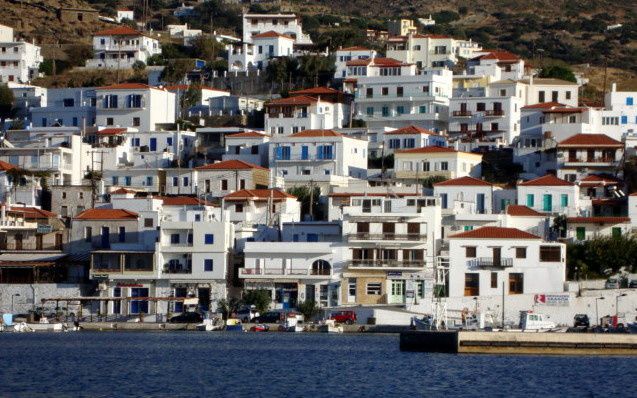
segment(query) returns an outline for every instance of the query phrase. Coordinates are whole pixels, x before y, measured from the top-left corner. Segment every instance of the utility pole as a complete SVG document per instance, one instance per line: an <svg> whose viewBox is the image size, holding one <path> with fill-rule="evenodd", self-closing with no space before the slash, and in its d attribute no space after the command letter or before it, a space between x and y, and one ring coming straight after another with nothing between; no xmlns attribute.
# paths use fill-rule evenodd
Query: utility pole
<svg viewBox="0 0 637 398"><path fill-rule="evenodd" d="M503 279L502 284L502 316L501 314L502 322L502 329L504 329L505 325L505 283Z"/></svg>
<svg viewBox="0 0 637 398"><path fill-rule="evenodd" d="M314 220L313 213L313 180L310 180L309 200L309 211L312 221Z"/></svg>

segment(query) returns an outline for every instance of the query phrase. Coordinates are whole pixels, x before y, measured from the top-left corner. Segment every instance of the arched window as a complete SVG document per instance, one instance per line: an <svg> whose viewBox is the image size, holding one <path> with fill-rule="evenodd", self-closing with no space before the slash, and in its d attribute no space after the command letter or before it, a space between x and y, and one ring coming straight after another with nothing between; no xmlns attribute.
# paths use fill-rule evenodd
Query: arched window
<svg viewBox="0 0 637 398"><path fill-rule="evenodd" d="M320 259L315 261L314 261L312 265L312 275L330 275L331 267L331 265L325 260Z"/></svg>

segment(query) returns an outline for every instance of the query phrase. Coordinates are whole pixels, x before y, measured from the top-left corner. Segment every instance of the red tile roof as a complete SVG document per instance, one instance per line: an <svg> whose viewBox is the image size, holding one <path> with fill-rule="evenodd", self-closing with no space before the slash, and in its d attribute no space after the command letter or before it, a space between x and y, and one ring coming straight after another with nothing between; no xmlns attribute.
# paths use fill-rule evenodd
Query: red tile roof
<svg viewBox="0 0 637 398"><path fill-rule="evenodd" d="M269 169L250 163L240 160L228 160L205 165L196 167L197 170L243 170L256 169L269 170Z"/></svg>
<svg viewBox="0 0 637 398"><path fill-rule="evenodd" d="M75 217L75 219L84 220L116 220L126 219L135 220L138 218L138 214L134 212L128 210L122 209L108 209L94 208L92 209L88 209L84 211Z"/></svg>
<svg viewBox="0 0 637 398"><path fill-rule="evenodd" d="M118 27L112 28L99 31L94 34L94 36L145 36L143 33L131 28L127 26L120 26Z"/></svg>
<svg viewBox="0 0 637 398"><path fill-rule="evenodd" d="M99 130L95 133L98 135L106 136L111 135L116 135L123 134L127 132L127 128L108 128L100 130Z"/></svg>
<svg viewBox="0 0 637 398"><path fill-rule="evenodd" d="M254 131L245 131L247 132L233 133L235 134L226 135L225 137L226 139L237 138L259 138L270 137L269 135L262 133L261 133Z"/></svg>
<svg viewBox="0 0 637 398"><path fill-rule="evenodd" d="M530 105L525 106L521 108L522 110L527 109L548 109L558 107L567 107L565 106L567 105L556 102L543 102L545 103L541 103Z"/></svg>
<svg viewBox="0 0 637 398"><path fill-rule="evenodd" d="M291 91L289 93L291 96L302 95L316 96L321 95L334 95L343 94L343 92L329 87L313 87L313 88Z"/></svg>
<svg viewBox="0 0 637 398"><path fill-rule="evenodd" d="M435 186L493 186L493 184L483 180L468 176L464 176L466 177L461 177L444 181L438 183L432 184Z"/></svg>
<svg viewBox="0 0 637 398"><path fill-rule="evenodd" d="M592 174L587 176L580 180L580 185L597 186L612 185L616 185L621 182L615 178L611 177Z"/></svg>
<svg viewBox="0 0 637 398"><path fill-rule="evenodd" d="M593 224L609 224L626 223L630 222L630 217L568 217L567 220L568 223Z"/></svg>
<svg viewBox="0 0 637 398"><path fill-rule="evenodd" d="M417 134L434 135L438 135L437 133L417 126L410 125L396 130L384 133L386 135L400 135Z"/></svg>
<svg viewBox="0 0 637 398"><path fill-rule="evenodd" d="M0 171L6 171L10 170L18 168L10 163L3 161L0 160Z"/></svg>
<svg viewBox="0 0 637 398"><path fill-rule="evenodd" d="M339 49L336 51L371 51L371 50L365 47L359 46L351 46L353 47L348 47Z"/></svg>
<svg viewBox="0 0 637 398"><path fill-rule="evenodd" d="M558 147L603 147L622 148L624 147L623 143L612 138L604 134L577 134L566 139L558 143Z"/></svg>
<svg viewBox="0 0 637 398"><path fill-rule="evenodd" d="M508 205L506 209L506 214L511 216L528 217L545 217L545 215L537 211L526 206L520 205Z"/></svg>
<svg viewBox="0 0 637 398"><path fill-rule="evenodd" d="M111 195L114 194L118 195L127 194L131 193L135 195L136 191L128 189L122 187L116 190L111 192Z"/></svg>
<svg viewBox="0 0 637 398"><path fill-rule="evenodd" d="M519 183L518 182L518 186L574 186L574 184L565 180L560 179L553 175L547 173L547 175L534 179Z"/></svg>
<svg viewBox="0 0 637 398"><path fill-rule="evenodd" d="M318 98L313 97L304 95L300 95L291 97L275 99L269 101L264 105L269 106L274 106L289 105L293 106L298 105L311 105L318 102ZM330 102L323 99L320 100L323 102Z"/></svg>
<svg viewBox="0 0 637 398"><path fill-rule="evenodd" d="M170 197L154 197L162 200L163 206L199 206L205 204L205 202L199 199L194 197L184 196L174 196Z"/></svg>
<svg viewBox="0 0 637 398"><path fill-rule="evenodd" d="M275 200L281 200L289 198L296 199L297 197L283 191L276 189L255 189L251 190L240 190L229 194L224 197L224 200L229 201L235 201L252 200L257 201L268 200L271 198Z"/></svg>
<svg viewBox="0 0 637 398"><path fill-rule="evenodd" d="M473 59L487 60L494 59L503 62L516 62L520 60L519 56L516 55L507 51L494 50L486 54L479 56Z"/></svg>
<svg viewBox="0 0 637 398"><path fill-rule="evenodd" d="M269 31L258 34L252 36L252 39L271 38L278 38L278 37L292 40L296 40L293 37L275 32L276 31Z"/></svg>
<svg viewBox="0 0 637 398"><path fill-rule="evenodd" d="M547 109L543 110L543 113L548 114L562 114L577 113L582 113L588 110L587 108L567 107L554 107L556 108Z"/></svg>
<svg viewBox="0 0 637 398"><path fill-rule="evenodd" d="M378 57L377 58L359 59L347 61L346 64L348 66L365 66L369 65L373 66L384 67L408 65L398 60L392 58Z"/></svg>
<svg viewBox="0 0 637 398"><path fill-rule="evenodd" d="M180 85L174 85L164 86L165 89L172 92L173 91L186 91L192 86L183 84L178 84ZM199 86L198 89L228 93L231 92L227 90L223 90L211 87L205 86Z"/></svg>
<svg viewBox="0 0 637 398"><path fill-rule="evenodd" d="M40 219L57 218L57 214L52 212L37 208L31 207L14 206L7 209L8 212L17 213L22 213L25 219Z"/></svg>
<svg viewBox="0 0 637 398"><path fill-rule="evenodd" d="M487 226L476 229L459 233L458 234L450 235L449 238L489 239L541 239L540 237L518 229L516 228L492 227Z"/></svg>
<svg viewBox="0 0 637 398"><path fill-rule="evenodd" d="M343 137L343 135L339 133L332 130L304 130L297 133L287 136L293 138L307 138L328 137Z"/></svg>
<svg viewBox="0 0 637 398"><path fill-rule="evenodd" d="M460 153L460 152L450 147L430 146L426 146L428 147L415 148L403 150L395 151L395 153L420 153L424 154L429 153ZM478 155L480 154L475 154Z"/></svg>

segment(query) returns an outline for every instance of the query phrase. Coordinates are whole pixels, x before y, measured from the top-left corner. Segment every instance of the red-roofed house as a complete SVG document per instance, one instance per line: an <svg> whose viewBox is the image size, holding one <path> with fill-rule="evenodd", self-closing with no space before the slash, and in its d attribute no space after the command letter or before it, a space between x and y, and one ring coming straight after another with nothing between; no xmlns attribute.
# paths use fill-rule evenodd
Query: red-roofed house
<svg viewBox="0 0 637 398"><path fill-rule="evenodd" d="M331 186L343 186L351 178L365 178L367 174L368 141L345 136L332 130L322 129L320 130L303 130L291 135L274 137L270 143L270 157L269 164L276 176L284 178L286 187L298 185L307 185L311 181L319 186L324 190Z"/></svg>
<svg viewBox="0 0 637 398"><path fill-rule="evenodd" d="M383 133L383 137L384 155L388 155L397 150L417 148L429 146L447 146L447 141L446 137L432 131L416 126L411 125L397 129L389 129Z"/></svg>
<svg viewBox="0 0 637 398"><path fill-rule="evenodd" d="M175 108L176 104L175 95L169 91L137 83L124 83L96 88L96 126L110 129L117 128L132 128L144 133L157 130L159 124L170 124L175 122Z"/></svg>
<svg viewBox="0 0 637 398"><path fill-rule="evenodd" d="M394 171L396 178L411 181L437 175L452 179L465 176L469 176L477 178L481 177L481 169L482 155L477 153L461 152L449 147L443 147L430 146L426 147L396 151L394 155Z"/></svg>
<svg viewBox="0 0 637 398"><path fill-rule="evenodd" d="M222 155L222 160L229 160L236 159L262 166L267 167L269 163L269 146L270 136L261 132L251 131L247 132L225 135L225 154Z"/></svg>
<svg viewBox="0 0 637 398"><path fill-rule="evenodd" d="M557 146L557 175L560 177L570 181L578 181L583 179L590 174L595 174L616 175L621 174L620 163L624 155L624 144L604 134L577 134L559 142Z"/></svg>
<svg viewBox="0 0 637 398"><path fill-rule="evenodd" d="M480 179L468 176L456 178L434 184L434 195L440 197L441 201L441 206L443 213L460 214L460 213L485 214L493 212L494 202L494 191L500 189L492 184Z"/></svg>
<svg viewBox="0 0 637 398"><path fill-rule="evenodd" d="M518 56L507 51L497 50L483 50L475 57L467 61L467 70L469 75L486 76L490 77L491 81L496 81L509 79L512 80L519 80L524 76L525 68L524 61Z"/></svg>
<svg viewBox="0 0 637 398"><path fill-rule="evenodd" d="M240 160L226 160L205 165L198 167L194 170L199 194L205 194L210 197L221 197L236 191L246 189L264 189L270 186L270 169Z"/></svg>
<svg viewBox="0 0 637 398"><path fill-rule="evenodd" d="M449 297L478 296L501 296L503 287L506 295L545 293L562 293L566 275L565 270L566 248L563 243L546 242L540 237L515 228L493 227L487 226L449 236Z"/></svg>
<svg viewBox="0 0 637 398"><path fill-rule="evenodd" d="M567 217L567 238L571 240L580 242L600 237L619 237L627 235L631 232L632 226L630 217L620 216L595 216L591 217Z"/></svg>
<svg viewBox="0 0 637 398"><path fill-rule="evenodd" d="M548 213L571 214L576 214L579 210L580 205L579 202L580 190L578 185L562 179L550 174L541 177L523 182L517 184L517 202L537 211Z"/></svg>
<svg viewBox="0 0 637 398"><path fill-rule="evenodd" d="M151 56L161 54L161 47L158 40L124 25L100 31L94 34L93 39L93 48L94 58L86 61L86 68L92 68L127 69L131 68L135 62L140 61L146 64Z"/></svg>
<svg viewBox="0 0 637 398"><path fill-rule="evenodd" d="M236 45L231 45L228 54L228 69L231 71L243 71L251 69L256 69L265 70L268 64L270 59L278 57L288 57L293 55L295 39L290 36L273 31L269 31L252 35L251 39L253 43L244 43Z"/></svg>
<svg viewBox="0 0 637 398"><path fill-rule="evenodd" d="M322 96L316 87L313 91L305 90L289 97L270 100L265 105L266 110L265 119L265 132L272 136L293 134L304 130L342 128L346 124L349 116L350 105L343 102L333 102L334 93Z"/></svg>

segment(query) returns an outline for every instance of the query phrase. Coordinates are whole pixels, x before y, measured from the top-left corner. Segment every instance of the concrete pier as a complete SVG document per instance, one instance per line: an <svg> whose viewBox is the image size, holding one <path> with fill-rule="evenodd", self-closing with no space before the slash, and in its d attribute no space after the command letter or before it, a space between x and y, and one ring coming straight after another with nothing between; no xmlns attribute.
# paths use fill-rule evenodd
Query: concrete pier
<svg viewBox="0 0 637 398"><path fill-rule="evenodd" d="M637 335L625 334L567 333L498 332L451 331L409 331L400 333L400 349L404 351L459 353L510 354L592 355L637 355Z"/></svg>

